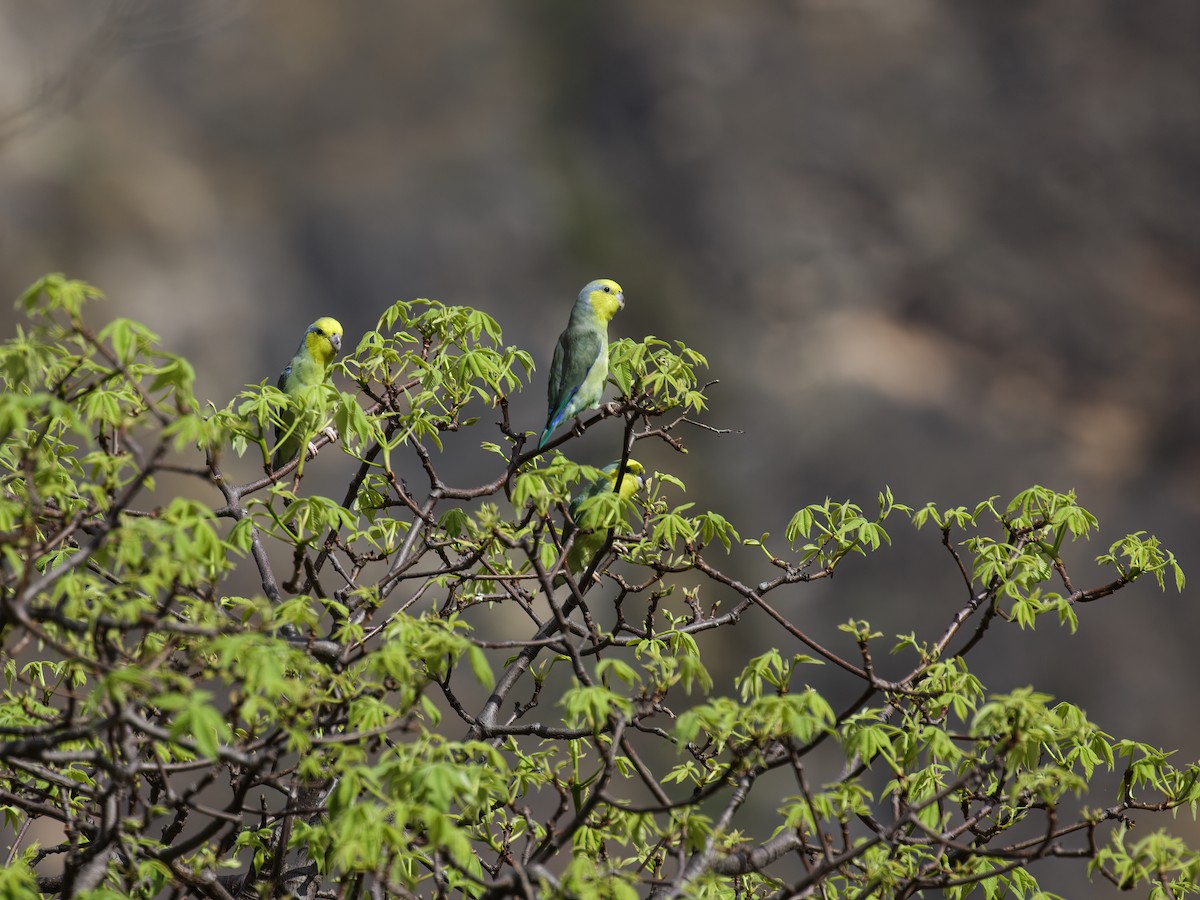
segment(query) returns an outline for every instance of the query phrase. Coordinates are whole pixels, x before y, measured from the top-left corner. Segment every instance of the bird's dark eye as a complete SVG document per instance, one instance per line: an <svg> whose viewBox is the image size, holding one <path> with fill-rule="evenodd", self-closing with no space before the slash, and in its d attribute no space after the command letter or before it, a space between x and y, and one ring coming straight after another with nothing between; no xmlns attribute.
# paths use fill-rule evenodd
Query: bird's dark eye
<svg viewBox="0 0 1200 900"><path fill-rule="evenodd" d="M611 293L612 291L610 286L606 285L602 287L602 289L605 293Z"/></svg>

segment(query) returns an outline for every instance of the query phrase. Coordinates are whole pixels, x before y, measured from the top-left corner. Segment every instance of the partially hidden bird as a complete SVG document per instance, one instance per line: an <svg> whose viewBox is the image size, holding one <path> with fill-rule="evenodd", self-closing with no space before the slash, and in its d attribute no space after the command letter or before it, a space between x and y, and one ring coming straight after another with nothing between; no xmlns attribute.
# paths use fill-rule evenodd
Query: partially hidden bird
<svg viewBox="0 0 1200 900"><path fill-rule="evenodd" d="M629 500L643 488L645 468L638 460L628 459L618 487L616 481L620 466L620 459L603 467L599 476L590 482L571 500L569 507L570 519L564 527L562 537L564 543L572 540L564 566L575 576L581 575L605 542L609 528L602 526L602 513L594 503L585 509L584 502L608 492L614 493L624 500ZM566 580L560 576L555 584L561 584Z"/></svg>
<svg viewBox="0 0 1200 900"><path fill-rule="evenodd" d="M609 279L598 279L588 283L580 292L571 311L568 325L558 338L551 365L548 389L548 410L546 424L539 438L537 449L541 449L555 430L564 422L600 404L608 374L608 324L615 314L624 307L624 294L620 285Z"/></svg>
<svg viewBox="0 0 1200 900"><path fill-rule="evenodd" d="M308 443L315 423L296 422L296 413L306 411L306 391L327 381L333 361L341 347L343 332L341 324L331 317L321 317L309 326L294 356L281 373L276 386L295 401L279 411L281 424L276 427L276 447L271 466L277 470L295 458Z"/></svg>

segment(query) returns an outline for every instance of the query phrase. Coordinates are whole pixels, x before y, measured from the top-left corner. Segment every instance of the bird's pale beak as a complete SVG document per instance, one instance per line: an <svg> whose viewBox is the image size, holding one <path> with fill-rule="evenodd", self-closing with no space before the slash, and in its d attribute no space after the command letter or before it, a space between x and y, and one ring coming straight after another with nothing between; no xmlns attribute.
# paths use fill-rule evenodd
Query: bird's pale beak
<svg viewBox="0 0 1200 900"><path fill-rule="evenodd" d="M342 341L341 335L335 334L330 336L330 341L335 351L335 352L339 352L341 347Z"/></svg>
<svg viewBox="0 0 1200 900"><path fill-rule="evenodd" d="M625 305L625 301L623 292L618 292L616 295L616 299L618 303L619 308L623 310Z"/></svg>

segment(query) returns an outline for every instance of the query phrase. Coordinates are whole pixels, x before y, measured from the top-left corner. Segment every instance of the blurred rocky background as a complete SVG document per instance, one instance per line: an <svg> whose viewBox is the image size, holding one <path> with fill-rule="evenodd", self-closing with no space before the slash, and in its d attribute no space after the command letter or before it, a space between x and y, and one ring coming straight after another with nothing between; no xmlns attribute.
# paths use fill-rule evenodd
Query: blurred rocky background
<svg viewBox="0 0 1200 900"><path fill-rule="evenodd" d="M1077 582L1100 583L1085 564L1128 530L1153 530L1200 579L1200 292L1200 4L1179 0L960 3L925 0L812 0L752 5L700 0L647 3L370 3L90 0L0 0L0 297L11 298L47 270L98 283L111 300L92 315L137 317L198 365L200 394L221 406L244 384L274 377L313 317L334 313L346 327L349 348L391 301L424 296L483 308L540 361L530 388L512 401L517 426L541 427L549 353L578 287L601 274L621 280L629 300L611 335L677 338L709 355L715 385L707 423L744 434L689 433L687 458L657 446L641 454L648 466L678 472L698 505L723 511L746 535L781 534L795 508L830 496L872 506L885 483L906 503L969 504L1036 483L1075 490L1101 520L1100 538L1075 553ZM972 665L997 690L1032 683L1085 707L1105 729L1199 755L1195 590L1180 596L1143 585L1085 608L1076 636L1046 623L1031 637L1002 624ZM934 636L966 595L934 531L913 535L897 522L886 556L848 566L835 582L795 592L793 615L824 637L853 614L886 631ZM595 431L569 450L598 464L615 453ZM747 621L744 648L730 648L731 667L773 635ZM738 556L748 581L767 571L760 556ZM7 300L0 311L5 335L15 328Z"/></svg>

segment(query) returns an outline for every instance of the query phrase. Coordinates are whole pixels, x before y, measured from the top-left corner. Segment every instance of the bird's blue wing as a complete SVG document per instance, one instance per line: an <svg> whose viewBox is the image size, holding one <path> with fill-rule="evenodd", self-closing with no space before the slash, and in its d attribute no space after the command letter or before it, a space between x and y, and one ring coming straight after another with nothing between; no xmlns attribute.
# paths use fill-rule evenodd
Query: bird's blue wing
<svg viewBox="0 0 1200 900"><path fill-rule="evenodd" d="M539 450L549 437L568 417L567 412L572 401L578 392L581 385L577 384L566 393L558 407L553 410L540 437L538 446Z"/></svg>

